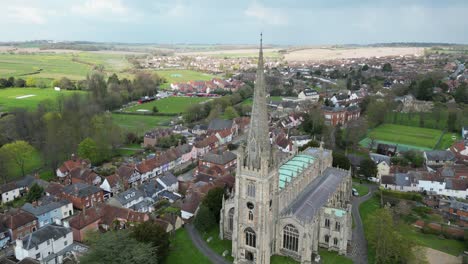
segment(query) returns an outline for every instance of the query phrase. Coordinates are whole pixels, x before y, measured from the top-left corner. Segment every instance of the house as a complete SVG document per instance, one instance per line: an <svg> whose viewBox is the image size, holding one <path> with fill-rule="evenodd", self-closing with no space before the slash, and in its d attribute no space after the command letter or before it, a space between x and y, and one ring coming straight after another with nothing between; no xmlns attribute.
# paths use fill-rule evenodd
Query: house
<svg viewBox="0 0 468 264"><path fill-rule="evenodd" d="M183 196L175 192L171 192L167 190L163 190L159 195L160 198L165 199L171 203L173 203L181 199L182 197Z"/></svg>
<svg viewBox="0 0 468 264"><path fill-rule="evenodd" d="M1 185L0 184L1 199L3 200L1 200L3 204L6 203L10 202L16 199L17 198L21 197L21 195L20 190L21 190L20 186L18 186L16 182L11 182Z"/></svg>
<svg viewBox="0 0 468 264"><path fill-rule="evenodd" d="M78 167L73 169L70 172L71 183L85 183L91 185L98 186L100 185L102 180L100 176L95 173L95 172L88 168L82 168Z"/></svg>
<svg viewBox="0 0 468 264"><path fill-rule="evenodd" d="M224 175L233 173L236 168L236 162L237 158L235 154L229 151L224 151L220 149L208 153L199 159L199 163L195 174L202 174L214 177L224 176Z"/></svg>
<svg viewBox="0 0 468 264"><path fill-rule="evenodd" d="M182 203L181 208L181 215L182 219L187 220L194 216L195 215L199 205L201 201L201 197L198 193L194 192L189 195L186 196Z"/></svg>
<svg viewBox="0 0 468 264"><path fill-rule="evenodd" d="M228 129L232 131L233 134L237 134L237 128L238 128L237 124L232 120L214 119L209 123L208 128L208 133L212 133Z"/></svg>
<svg viewBox="0 0 468 264"><path fill-rule="evenodd" d="M396 173L392 175L385 175L381 176L381 186L386 189L401 191L407 192L412 191L419 191L417 178L412 174L410 173Z"/></svg>
<svg viewBox="0 0 468 264"><path fill-rule="evenodd" d="M181 217L175 214L165 214L165 215L161 217L154 220L154 221L164 229L168 233L174 232L183 226L183 221Z"/></svg>
<svg viewBox="0 0 468 264"><path fill-rule="evenodd" d="M144 192L145 196L155 201L158 199L158 195L163 191L164 191L164 187L155 179L151 179L150 181L146 182L139 186L140 189Z"/></svg>
<svg viewBox="0 0 468 264"><path fill-rule="evenodd" d="M300 135L296 136L290 136L289 139L291 140L292 144L298 147L301 147L309 143L312 139L307 135Z"/></svg>
<svg viewBox="0 0 468 264"><path fill-rule="evenodd" d="M324 115L325 120L325 124L333 126L340 125L344 125L350 121L355 120L357 120L360 116L360 108L357 106L353 106L345 107L337 106L333 107L327 106L323 106L322 111Z"/></svg>
<svg viewBox="0 0 468 264"><path fill-rule="evenodd" d="M46 194L46 195L51 196L57 196L61 195L65 186L61 184L57 183L51 182L44 190Z"/></svg>
<svg viewBox="0 0 468 264"><path fill-rule="evenodd" d="M24 195L24 193L28 192L31 187L35 184L36 184L45 189L49 186L50 183L41 179L40 179L38 174L33 175L35 176L29 175L28 175L24 177L17 181L16 182L18 186L20 189L21 195Z"/></svg>
<svg viewBox="0 0 468 264"><path fill-rule="evenodd" d="M99 228L99 223L101 220L102 215L101 214L101 207L91 207L93 208L86 209L74 216L69 220L69 224L72 230L73 234L73 241L83 242L86 234L90 231L97 231Z"/></svg>
<svg viewBox="0 0 468 264"><path fill-rule="evenodd" d="M453 216L455 216L456 219L466 222L468 221L468 203L458 201L454 200L450 200L449 208L448 212Z"/></svg>
<svg viewBox="0 0 468 264"><path fill-rule="evenodd" d="M179 188L178 181L176 177L171 173L170 172L166 172L160 177L155 180L161 185L164 190L167 190L171 192L178 192Z"/></svg>
<svg viewBox="0 0 468 264"><path fill-rule="evenodd" d="M124 192L120 193L109 200L108 204L118 207L122 207L134 210L135 211L144 213L151 212L155 209L153 207L154 201L152 198L146 197L144 192L138 189L132 188Z"/></svg>
<svg viewBox="0 0 468 264"><path fill-rule="evenodd" d="M52 224L39 229L23 238L16 240L15 252L15 256L19 261L29 257L38 260L42 263L63 263L63 260L67 253L73 251L73 236L71 228L69 228L67 224L63 226Z"/></svg>
<svg viewBox="0 0 468 264"><path fill-rule="evenodd" d="M140 174L144 172L139 171L138 167L132 164L127 164L129 165L121 165L117 170L115 174L116 174L123 184L123 188L126 189L130 188L130 187L138 185L140 180L141 180L142 175Z"/></svg>
<svg viewBox="0 0 468 264"><path fill-rule="evenodd" d="M100 226L105 230L126 228L128 226L132 226L136 223L142 223L149 220L150 218L148 214L134 211L130 209L112 206L108 204L102 205L101 213L101 217Z"/></svg>
<svg viewBox="0 0 468 264"><path fill-rule="evenodd" d="M180 157L180 164L183 164L187 162L191 162L195 159L197 158L197 153L196 149L193 145L187 144L182 144L184 145L177 146L176 149L177 152L179 157Z"/></svg>
<svg viewBox="0 0 468 264"><path fill-rule="evenodd" d="M57 220L61 220L70 216L73 215L73 207L71 202L65 199L60 199L53 197L44 197L47 199L42 199L36 202L35 204L27 203L22 206L22 210L26 211L30 213L35 216L38 220L39 228L53 223Z"/></svg>
<svg viewBox="0 0 468 264"><path fill-rule="evenodd" d="M21 238L37 230L39 226L38 222L36 217L30 213L20 209L11 209L0 214L0 221L1 225L7 228L9 232L9 236L11 241L15 241L16 239Z"/></svg>
<svg viewBox="0 0 468 264"><path fill-rule="evenodd" d="M219 146L219 142L218 138L214 135L211 135L202 140L194 143L195 149L196 147L197 157L199 157L204 155L213 149L217 148Z"/></svg>
<svg viewBox="0 0 468 264"><path fill-rule="evenodd" d="M191 133L196 135L198 136L201 136L207 133L208 127L207 125L196 125L192 128Z"/></svg>
<svg viewBox="0 0 468 264"><path fill-rule="evenodd" d="M461 132L462 139L467 140L468 140L468 126L463 126Z"/></svg>
<svg viewBox="0 0 468 264"><path fill-rule="evenodd" d="M219 145L223 145L228 143L232 141L233 139L233 134L231 130L229 129L225 129L227 130L223 130L216 132L215 136L216 136L219 142Z"/></svg>
<svg viewBox="0 0 468 264"><path fill-rule="evenodd" d="M82 210L86 208L92 207L104 201L104 197L103 190L96 186L83 183L76 183L64 187L62 192L62 196L68 200L72 201L74 207L78 209Z"/></svg>
<svg viewBox="0 0 468 264"><path fill-rule="evenodd" d="M457 160L466 163L464 164L468 164L468 154L467 141L463 140L455 142L450 148L450 151L454 154Z"/></svg>
<svg viewBox="0 0 468 264"><path fill-rule="evenodd" d="M312 89L305 89L305 90L300 92L298 95L298 99L303 100L308 100L312 102L318 102L320 97L319 93L316 90Z"/></svg>
<svg viewBox="0 0 468 264"><path fill-rule="evenodd" d="M423 158L424 156L426 166L441 166L445 164L449 164L450 165L454 164L455 160L456 160L455 156L451 151L441 150L434 150L430 151L425 151L423 154Z"/></svg>
<svg viewBox="0 0 468 264"><path fill-rule="evenodd" d="M152 131L145 133L143 140L142 147L155 147L158 143L159 139L172 135L172 130L170 129L165 129L159 128Z"/></svg>
<svg viewBox="0 0 468 264"><path fill-rule="evenodd" d="M379 143L377 146L377 148L376 152L379 154L392 157L393 155L394 157L397 153L397 147L396 145L392 145Z"/></svg>
<svg viewBox="0 0 468 264"><path fill-rule="evenodd" d="M8 247L8 243L10 242L10 233L8 228L0 222L0 248L3 248L1 249ZM0 264L2 263L0 260Z"/></svg>
<svg viewBox="0 0 468 264"><path fill-rule="evenodd" d="M69 184L71 183L71 179L69 177L70 172L75 168L89 168L90 164L89 160L84 160L79 158L74 154L72 154L72 156L70 160L66 161L57 169L56 174L59 179L62 183Z"/></svg>
<svg viewBox="0 0 468 264"><path fill-rule="evenodd" d="M104 192L104 198L107 199L114 196L116 194L117 194L124 189L123 188L120 177L116 174L115 174L105 177L100 187Z"/></svg>
<svg viewBox="0 0 468 264"><path fill-rule="evenodd" d="M370 158L376 163L377 167L377 178L379 179L384 175L389 175L390 173L390 169L391 161L390 157L383 155L374 153L370 153Z"/></svg>

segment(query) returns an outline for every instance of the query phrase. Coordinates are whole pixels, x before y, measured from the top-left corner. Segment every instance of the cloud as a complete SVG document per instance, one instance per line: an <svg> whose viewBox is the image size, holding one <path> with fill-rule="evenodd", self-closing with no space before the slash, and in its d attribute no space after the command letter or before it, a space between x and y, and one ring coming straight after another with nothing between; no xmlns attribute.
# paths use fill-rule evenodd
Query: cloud
<svg viewBox="0 0 468 264"><path fill-rule="evenodd" d="M82 4L72 6L71 10L75 13L82 15L89 16L96 16L112 14L115 15L127 15L129 12L129 8L124 5L120 0L88 0Z"/></svg>
<svg viewBox="0 0 468 264"><path fill-rule="evenodd" d="M262 23L270 25L287 25L288 23L288 19L287 15L277 8L270 8L263 6L257 2L253 2L244 12L244 15L251 17L256 19Z"/></svg>
<svg viewBox="0 0 468 264"><path fill-rule="evenodd" d="M15 23L28 24L34 24L38 25L45 24L47 20L46 18L49 13L44 10L38 8L25 6L21 6L8 6L3 10L6 10L5 14L6 21L15 21Z"/></svg>

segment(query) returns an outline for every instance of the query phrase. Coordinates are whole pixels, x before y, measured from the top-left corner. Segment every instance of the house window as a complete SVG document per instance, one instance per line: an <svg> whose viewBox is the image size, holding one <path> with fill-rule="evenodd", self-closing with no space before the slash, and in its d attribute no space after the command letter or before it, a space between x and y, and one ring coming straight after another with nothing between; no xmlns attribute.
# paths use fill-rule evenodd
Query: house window
<svg viewBox="0 0 468 264"><path fill-rule="evenodd" d="M296 252L298 252L299 232L293 225L289 224L283 228L283 248Z"/></svg>
<svg viewBox="0 0 468 264"><path fill-rule="evenodd" d="M233 229L234 221L233 223L234 217L234 208L231 208L228 213L228 227L229 231L233 231Z"/></svg>
<svg viewBox="0 0 468 264"><path fill-rule="evenodd" d="M336 221L335 226L336 231L340 231L340 224L341 223L337 222Z"/></svg>
<svg viewBox="0 0 468 264"><path fill-rule="evenodd" d="M325 219L325 227L330 227L330 219Z"/></svg>
<svg viewBox="0 0 468 264"><path fill-rule="evenodd" d="M255 197L256 188L255 187L254 183L249 183L247 189L247 195L250 197Z"/></svg>
<svg viewBox="0 0 468 264"><path fill-rule="evenodd" d="M245 231L245 240L246 245L250 246L251 247L256 247L256 236L255 231L250 228L247 228Z"/></svg>
<svg viewBox="0 0 468 264"><path fill-rule="evenodd" d="M336 246L338 243L338 239L336 238L334 238L334 245Z"/></svg>

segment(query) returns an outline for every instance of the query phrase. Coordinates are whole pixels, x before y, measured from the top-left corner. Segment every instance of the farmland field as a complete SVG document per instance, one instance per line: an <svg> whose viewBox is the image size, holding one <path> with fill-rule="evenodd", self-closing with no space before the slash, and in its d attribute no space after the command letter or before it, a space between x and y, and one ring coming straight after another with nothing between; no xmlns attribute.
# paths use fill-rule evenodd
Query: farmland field
<svg viewBox="0 0 468 264"><path fill-rule="evenodd" d="M158 127L169 126L172 117L166 116L137 115L117 114L112 114L112 119L114 123L121 127L124 131L129 132L133 132L138 135L142 135L149 130Z"/></svg>
<svg viewBox="0 0 468 264"><path fill-rule="evenodd" d="M143 104L136 105L128 108L123 111L128 112L132 112L136 113L141 112L152 112L153 106L157 106L159 113L176 114L184 112L192 105L208 101L211 100L207 98L195 97L169 97L163 99Z"/></svg>
<svg viewBox="0 0 468 264"><path fill-rule="evenodd" d="M412 147L422 149L420 150L429 149L433 149L436 145L442 135L442 131L440 130L424 128L406 126L390 124L384 124L374 129L368 134L368 138L362 141L361 140L361 145L368 143L370 137L374 137L377 141L381 141L383 143L391 143L401 145L405 145L410 148ZM447 134L442 141L446 141L448 139L445 137L451 137L451 134Z"/></svg>
<svg viewBox="0 0 468 264"><path fill-rule="evenodd" d="M17 107L25 108L29 110L35 109L38 104L42 101L49 99L54 102L57 97L61 95L69 95L75 93L86 93L81 91L68 91L64 90L60 91L56 91L51 88L43 88L45 89L37 88L7 88L5 89L0 89L0 111L4 110L8 110Z"/></svg>
<svg viewBox="0 0 468 264"><path fill-rule="evenodd" d="M161 77L164 77L167 81L168 82L164 84L163 83L162 88L169 88L171 83L181 82L196 81L207 81L212 79L216 77L215 75L208 74L206 73L189 70L160 70L155 72Z"/></svg>
<svg viewBox="0 0 468 264"><path fill-rule="evenodd" d="M7 78L11 76L18 78L20 77L25 79L29 77L51 79L57 79L63 77L67 77L73 80L77 80L84 79L94 65L103 65L107 71L114 72L122 71L130 66L124 55L114 54L107 54L87 52L79 52L75 53L32 53L20 54L0 53L0 77Z"/></svg>

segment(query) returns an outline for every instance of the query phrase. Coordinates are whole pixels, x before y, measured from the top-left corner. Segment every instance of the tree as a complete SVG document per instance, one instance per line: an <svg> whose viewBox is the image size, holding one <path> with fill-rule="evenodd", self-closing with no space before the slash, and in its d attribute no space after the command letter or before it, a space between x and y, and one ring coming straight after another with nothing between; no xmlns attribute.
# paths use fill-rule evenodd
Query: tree
<svg viewBox="0 0 468 264"><path fill-rule="evenodd" d="M210 190L207 194L203 200L202 204L208 208L215 218L216 222L219 222L220 218L220 211L222 207L222 200L224 196L224 189L220 187L218 187Z"/></svg>
<svg viewBox="0 0 468 264"><path fill-rule="evenodd" d="M416 93L415 95L417 99L422 100L431 100L433 95L434 81L430 78L425 78L419 82L416 89Z"/></svg>
<svg viewBox="0 0 468 264"><path fill-rule="evenodd" d="M107 96L108 95L107 86L102 73L95 71L90 74L87 77L87 81L88 89L92 94L92 98L97 102L101 104Z"/></svg>
<svg viewBox="0 0 468 264"><path fill-rule="evenodd" d="M224 114L227 120L228 119L233 119L239 116L239 115L235 109L231 106L228 106L225 110Z"/></svg>
<svg viewBox="0 0 468 264"><path fill-rule="evenodd" d="M362 71L366 71L369 70L369 66L366 64L362 67Z"/></svg>
<svg viewBox="0 0 468 264"><path fill-rule="evenodd" d="M332 166L347 170L351 167L351 164L349 160L344 153L335 151L334 150L332 154L333 158L333 162Z"/></svg>
<svg viewBox="0 0 468 264"><path fill-rule="evenodd" d="M90 250L87 254L80 258L80 263L85 264L124 264L128 263L151 264L157 264L158 260L154 250L151 244L140 242L130 236L128 231L124 230L120 230L118 231L112 231L102 234L91 241L90 245Z"/></svg>
<svg viewBox="0 0 468 264"><path fill-rule="evenodd" d="M152 107L152 112L154 113L158 113L159 111L159 110L156 105Z"/></svg>
<svg viewBox="0 0 468 264"><path fill-rule="evenodd" d="M454 132L458 130L456 123L457 121L457 113L453 111L449 111L447 120L447 124L448 130Z"/></svg>
<svg viewBox="0 0 468 264"><path fill-rule="evenodd" d="M468 103L468 91L467 86L465 82L464 82L458 86L454 94L454 98L457 103Z"/></svg>
<svg viewBox="0 0 468 264"><path fill-rule="evenodd" d="M308 112L305 116L302 125L303 130L311 135L321 135L325 126L325 122L323 114L320 108L313 106Z"/></svg>
<svg viewBox="0 0 468 264"><path fill-rule="evenodd" d="M132 229L130 236L140 242L146 243L150 243L155 250L158 260L161 263L167 255L169 251L169 247L170 243L168 234L160 225L153 221L148 221L138 225Z"/></svg>
<svg viewBox="0 0 468 264"><path fill-rule="evenodd" d="M217 223L215 217L210 210L204 205L200 206L200 207L194 220L194 225L200 232L204 232L208 231L212 228L217 225Z"/></svg>
<svg viewBox="0 0 468 264"><path fill-rule="evenodd" d="M359 174L364 176L367 178L371 177L375 177L377 174L377 167L375 163L369 158L365 158L367 159L363 159L360 163L359 172Z"/></svg>
<svg viewBox="0 0 468 264"><path fill-rule="evenodd" d="M27 78L26 82L26 86L29 87L35 87L37 83L36 81L37 80L31 77L30 77L28 78Z"/></svg>
<svg viewBox="0 0 468 264"><path fill-rule="evenodd" d="M392 65L389 63L385 63L382 68L382 71L385 72L392 72Z"/></svg>
<svg viewBox="0 0 468 264"><path fill-rule="evenodd" d="M410 161L413 166L416 167L422 167L424 162L424 160L423 153L420 151L414 150L410 150L403 153L403 157L409 161Z"/></svg>
<svg viewBox="0 0 468 264"><path fill-rule="evenodd" d="M368 224L368 231L366 235L372 250L375 250L375 263L407 263L413 261L423 262L421 260L416 260L413 252L415 246L411 239L404 237L397 231L398 228L395 224L390 209L386 208L382 208L373 212L372 216L370 216Z"/></svg>
<svg viewBox="0 0 468 264"><path fill-rule="evenodd" d="M44 188L40 186L36 183L34 183L29 190L29 191L26 196L26 201L30 203L31 203L38 200L40 198L41 198L44 192Z"/></svg>
<svg viewBox="0 0 468 264"><path fill-rule="evenodd" d="M18 78L16 80L15 78L14 86L17 87L25 87L26 85L26 81L24 79Z"/></svg>
<svg viewBox="0 0 468 264"><path fill-rule="evenodd" d="M98 148L96 142L92 139L88 137L83 140L78 146L78 151L77 149L78 156L85 159L89 159L92 162L97 162L98 160Z"/></svg>
<svg viewBox="0 0 468 264"><path fill-rule="evenodd" d="M0 152L2 152L2 156L7 158L7 163L11 164L12 163L18 167L21 171L22 176L25 177L25 167L26 163L31 157L34 153L35 149L31 145L25 141L20 140L5 145L0 148Z"/></svg>

